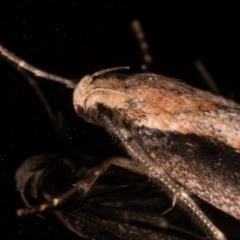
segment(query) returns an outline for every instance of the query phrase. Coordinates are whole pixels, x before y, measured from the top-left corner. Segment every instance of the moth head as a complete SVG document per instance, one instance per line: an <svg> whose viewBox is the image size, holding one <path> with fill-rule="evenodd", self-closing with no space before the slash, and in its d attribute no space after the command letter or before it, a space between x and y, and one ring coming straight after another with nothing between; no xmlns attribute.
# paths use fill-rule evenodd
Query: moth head
<svg viewBox="0 0 240 240"><path fill-rule="evenodd" d="M79 116L89 122L93 122L99 125L97 116L100 111L104 109L108 111L109 114L112 111L117 111L120 109L124 108L126 100L130 97L124 93L125 81L114 74L106 75L106 73L112 72L121 69L126 69L126 67L119 67L105 70L97 72L91 75L88 75L82 78L75 88L73 95L73 102L75 110Z"/></svg>

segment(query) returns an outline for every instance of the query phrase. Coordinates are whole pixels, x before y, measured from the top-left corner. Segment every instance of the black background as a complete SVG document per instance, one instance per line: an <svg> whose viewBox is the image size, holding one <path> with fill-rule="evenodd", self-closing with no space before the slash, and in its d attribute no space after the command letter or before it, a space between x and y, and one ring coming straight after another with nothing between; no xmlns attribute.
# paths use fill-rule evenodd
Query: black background
<svg viewBox="0 0 240 240"><path fill-rule="evenodd" d="M17 1L0 1L0 43L15 54L37 67L62 76L79 79L85 75L107 68L125 65L130 66L133 72L139 71L142 63L141 56L137 43L130 29L131 20L139 19L145 32L153 60L150 71L182 79L188 83L206 90L210 90L194 66L195 59L200 59L215 80L222 94L227 97L232 96L238 101L240 100L239 83L240 49L239 45L240 41L239 31L240 27L240 1L98 1L40 1L21 0ZM30 218L18 219L15 214L16 209L23 206L15 189L14 174L20 163L29 156L41 153L58 153L64 151L53 129L52 124L43 106L32 89L22 76L3 60L0 60L0 139L0 175L1 181L0 206L0 217L1 239L63 239L67 237L78 238L56 222L44 221L35 217ZM75 115L72 104L72 90L51 82L41 80L41 85L56 112L61 111L67 118L69 129L69 141L84 154L103 156L110 156L116 153L118 148L112 144L111 138L103 130L84 122Z"/></svg>

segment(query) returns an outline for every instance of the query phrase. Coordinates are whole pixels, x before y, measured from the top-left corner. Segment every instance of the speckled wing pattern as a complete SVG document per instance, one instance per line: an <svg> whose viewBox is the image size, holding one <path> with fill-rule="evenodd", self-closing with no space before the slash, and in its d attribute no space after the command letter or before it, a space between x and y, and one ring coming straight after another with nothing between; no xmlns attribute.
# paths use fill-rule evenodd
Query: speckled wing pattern
<svg viewBox="0 0 240 240"><path fill-rule="evenodd" d="M129 108L125 111L124 116L125 125L132 134L140 146L144 149L154 162L161 165L165 172L189 191L195 194L204 200L240 220L240 131L240 105L230 100L194 88L179 81L153 74L137 74L126 78L125 92L133 97L129 102Z"/></svg>

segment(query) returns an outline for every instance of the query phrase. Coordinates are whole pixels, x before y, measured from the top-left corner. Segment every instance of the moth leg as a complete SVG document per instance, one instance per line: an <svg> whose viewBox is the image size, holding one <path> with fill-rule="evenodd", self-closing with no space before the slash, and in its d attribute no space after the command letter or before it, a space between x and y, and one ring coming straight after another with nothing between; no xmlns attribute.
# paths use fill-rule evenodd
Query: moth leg
<svg viewBox="0 0 240 240"><path fill-rule="evenodd" d="M82 179L75 184L74 185L71 189L58 198L55 198L48 202L32 207L28 208L20 209L17 211L17 215L20 216L44 211L50 208L55 207L60 205L73 195L75 193L82 190L84 195L92 186L95 182L111 165L115 165L131 171L140 173L139 167L138 166L135 162L130 159L122 157L118 157L116 156L110 158L106 160L102 163L89 170Z"/></svg>
<svg viewBox="0 0 240 240"><path fill-rule="evenodd" d="M38 84L36 80L29 75L26 71L26 70L31 72L35 74L37 77L37 72L43 72L44 74L48 74L47 73L36 68L32 66L16 56L0 45L0 54L4 57L9 61L11 65L13 65L20 74L27 80L29 84L34 90L36 94L39 98L43 104L54 126L56 126L57 120L56 116L54 115L49 103Z"/></svg>
<svg viewBox="0 0 240 240"><path fill-rule="evenodd" d="M147 43L145 38L145 34L141 26L141 24L139 20L133 20L131 24L132 29L134 33L136 40L138 41L140 50L142 54L143 62L142 66L142 70L149 70L149 67L152 62L152 57L149 52L149 47L148 43Z"/></svg>
<svg viewBox="0 0 240 240"><path fill-rule="evenodd" d="M34 74L35 76L48 79L54 81L64 84L68 87L73 88L77 85L72 81L68 79L52 74L48 73L37 68L26 62L7 50L7 49L0 45L0 55L4 57L11 63L17 65L18 68L24 69Z"/></svg>

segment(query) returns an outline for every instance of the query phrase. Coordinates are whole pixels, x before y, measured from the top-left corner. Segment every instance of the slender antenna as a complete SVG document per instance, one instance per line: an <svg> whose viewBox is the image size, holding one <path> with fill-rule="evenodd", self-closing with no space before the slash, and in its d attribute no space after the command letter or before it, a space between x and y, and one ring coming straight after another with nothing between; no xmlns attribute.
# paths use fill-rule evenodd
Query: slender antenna
<svg viewBox="0 0 240 240"><path fill-rule="evenodd" d="M131 24L131 26L133 30L134 34L136 38L139 43L139 46L143 56L143 59L144 65L141 67L145 69L144 70L148 69L148 68L152 61L152 58L149 52L149 46L145 39L145 35L142 28L139 20L133 20Z"/></svg>
<svg viewBox="0 0 240 240"><path fill-rule="evenodd" d="M4 57L9 61L16 64L17 66L18 67L26 70L34 74L35 76L48 79L54 81L64 84L68 87L71 88L75 88L76 85L77 84L72 81L68 79L52 74L48 73L37 68L29 64L23 60L19 58L12 53L10 52L2 46L0 44L0 54Z"/></svg>
<svg viewBox="0 0 240 240"><path fill-rule="evenodd" d="M127 66L122 66L120 67L116 67L103 70L96 72L91 75L92 78L94 78L98 76L102 75L106 73L120 70L126 70L131 68Z"/></svg>

